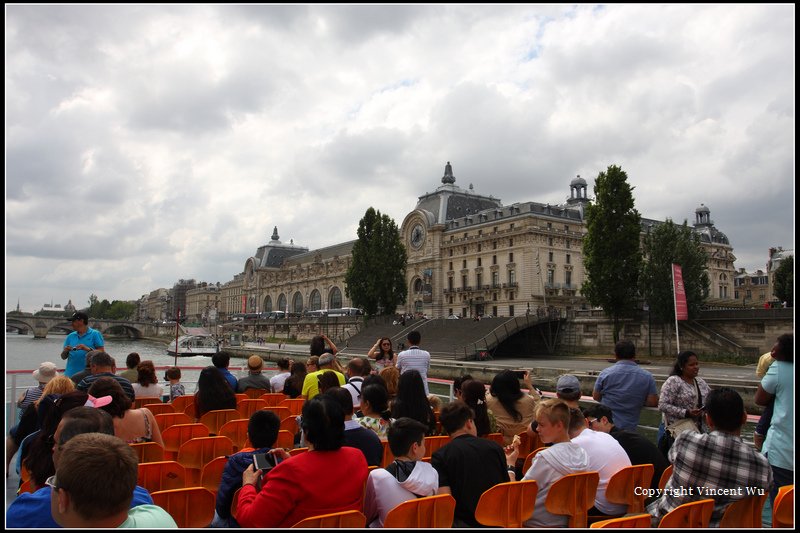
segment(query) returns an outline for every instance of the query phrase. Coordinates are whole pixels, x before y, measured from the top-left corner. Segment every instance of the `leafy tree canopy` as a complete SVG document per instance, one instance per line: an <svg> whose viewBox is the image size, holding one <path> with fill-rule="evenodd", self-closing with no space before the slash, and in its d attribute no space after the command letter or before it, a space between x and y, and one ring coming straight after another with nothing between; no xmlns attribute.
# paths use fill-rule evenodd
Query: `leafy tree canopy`
<svg viewBox="0 0 800 533"><path fill-rule="evenodd" d="M390 217L370 207L360 221L357 234L358 238L353 247L351 263L345 276L346 293L356 307L363 308L367 316L372 316L380 313L393 314L399 305L405 303L407 295L405 273L407 253L401 239L397 225Z"/></svg>
<svg viewBox="0 0 800 533"><path fill-rule="evenodd" d="M680 265L685 289L689 318L696 317L709 292L709 279L706 269L706 254L701 245L700 238L685 221L680 227L669 220L665 223L657 225L646 234L643 243L644 262L640 279L641 283L641 292L650 307L651 313L663 322L674 321L674 302L671 265L674 263Z"/></svg>
<svg viewBox="0 0 800 533"><path fill-rule="evenodd" d="M640 272L641 258L640 246L641 216L634 207L633 188L627 183L627 175L620 167L612 165L598 175L594 188L595 200L587 206L586 218L587 233L584 238L583 257L586 275L581 291L593 306L601 306L614 323L614 340L618 340L621 324L620 319L632 315L637 306L638 298L638 277Z"/></svg>
<svg viewBox="0 0 800 533"><path fill-rule="evenodd" d="M774 295L782 302L786 302L788 307L793 307L793 256L788 256L781 261L779 266L774 275Z"/></svg>

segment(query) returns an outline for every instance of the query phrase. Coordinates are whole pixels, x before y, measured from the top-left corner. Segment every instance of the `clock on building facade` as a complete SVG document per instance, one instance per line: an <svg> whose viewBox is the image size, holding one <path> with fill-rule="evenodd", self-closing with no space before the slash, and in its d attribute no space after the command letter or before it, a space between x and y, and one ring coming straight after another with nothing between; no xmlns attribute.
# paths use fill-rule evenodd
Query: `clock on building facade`
<svg viewBox="0 0 800 533"><path fill-rule="evenodd" d="M411 231L409 240L411 247L415 249L419 249L424 243L425 239L425 230L422 224L418 223L413 226Z"/></svg>

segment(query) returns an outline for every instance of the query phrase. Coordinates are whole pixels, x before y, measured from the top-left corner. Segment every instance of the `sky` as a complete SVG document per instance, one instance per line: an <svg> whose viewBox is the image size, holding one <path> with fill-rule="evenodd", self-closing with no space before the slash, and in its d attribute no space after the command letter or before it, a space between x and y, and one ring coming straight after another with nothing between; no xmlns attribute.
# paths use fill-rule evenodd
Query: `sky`
<svg viewBox="0 0 800 533"><path fill-rule="evenodd" d="M6 310L36 311L46 303L87 305L90 294L109 300L132 300L182 278L225 283L243 270L245 262L278 229L281 240L314 249L355 239L359 220L369 206L389 215L400 225L422 195L437 188L449 160L459 186L512 202L563 203L577 174L587 180L590 198L597 175L611 165L620 165L634 187L635 207L646 218L694 223L696 207L706 205L717 228L728 236L737 258L735 268L764 269L770 246L794 249L795 97L795 5L259 5L5 5Z"/></svg>

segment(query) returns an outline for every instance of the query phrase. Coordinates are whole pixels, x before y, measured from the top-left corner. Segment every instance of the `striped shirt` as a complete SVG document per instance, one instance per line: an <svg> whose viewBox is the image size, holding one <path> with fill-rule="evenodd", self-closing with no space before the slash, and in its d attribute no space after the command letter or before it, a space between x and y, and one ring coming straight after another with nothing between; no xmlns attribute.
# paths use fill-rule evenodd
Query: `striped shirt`
<svg viewBox="0 0 800 533"><path fill-rule="evenodd" d="M426 396L429 392L427 377L430 364L430 353L416 346L412 346L400 353L397 357L396 366L401 374L410 370L417 370L420 374L423 380Z"/></svg>
<svg viewBox="0 0 800 533"><path fill-rule="evenodd" d="M110 377L116 380L121 386L123 390L132 402L135 398L135 392L130 381L118 375L107 372L101 372L103 373L93 374L82 379L81 382L76 385L76 389L87 392L93 383L98 379L105 377Z"/></svg>

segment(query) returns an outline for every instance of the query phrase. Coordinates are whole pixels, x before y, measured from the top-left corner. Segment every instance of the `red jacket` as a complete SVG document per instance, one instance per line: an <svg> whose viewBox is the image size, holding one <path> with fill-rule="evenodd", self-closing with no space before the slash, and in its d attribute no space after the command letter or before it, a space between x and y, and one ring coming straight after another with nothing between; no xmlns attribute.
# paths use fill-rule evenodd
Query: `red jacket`
<svg viewBox="0 0 800 533"><path fill-rule="evenodd" d="M267 474L262 482L262 490L257 493L254 485L245 485L240 491L237 509L237 522L244 528L290 527L307 517L343 511L362 509L365 482L368 475L368 468L363 453L357 449L345 446L336 451L311 451L291 457L280 463Z"/></svg>

